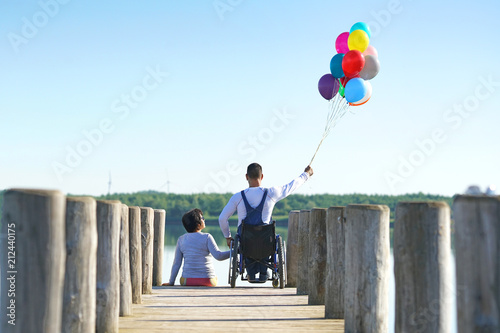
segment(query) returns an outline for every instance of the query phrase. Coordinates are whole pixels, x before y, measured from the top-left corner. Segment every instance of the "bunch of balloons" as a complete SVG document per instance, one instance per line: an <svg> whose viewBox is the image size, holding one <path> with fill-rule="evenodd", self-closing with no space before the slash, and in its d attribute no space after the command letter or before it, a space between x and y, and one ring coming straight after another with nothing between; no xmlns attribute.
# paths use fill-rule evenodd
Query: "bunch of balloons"
<svg viewBox="0 0 500 333"><path fill-rule="evenodd" d="M324 132L320 142L309 164L311 165L322 143L336 124L346 113L350 106L357 106L365 104L371 97L372 93L372 87L369 81L379 73L380 66L376 49L369 44L371 32L367 24L362 22L357 22L351 28L349 32L344 32L339 35L336 40L335 46L338 53L331 58L330 67L331 73L326 74L321 77L318 84L318 88L320 93L323 97L331 102Z"/></svg>
<svg viewBox="0 0 500 333"><path fill-rule="evenodd" d="M330 69L331 73L322 76L318 84L318 88L321 95L327 100L331 100L338 94L348 102L352 106L358 106L367 102L370 98L372 94L372 87L369 81L377 75L380 69L377 51L372 45L369 45L371 34L370 29L366 23L358 22L351 27L350 31L341 33L336 39L335 46L338 53L333 56L330 63Z"/></svg>

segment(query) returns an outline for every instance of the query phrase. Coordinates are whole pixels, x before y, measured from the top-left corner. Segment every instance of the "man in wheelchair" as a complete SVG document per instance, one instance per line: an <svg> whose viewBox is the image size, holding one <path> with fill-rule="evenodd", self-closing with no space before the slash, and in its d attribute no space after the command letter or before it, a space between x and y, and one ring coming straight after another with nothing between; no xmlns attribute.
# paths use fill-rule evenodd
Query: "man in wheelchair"
<svg viewBox="0 0 500 333"><path fill-rule="evenodd" d="M237 210L238 218L238 239L236 243L241 243L245 257L245 264L249 282L257 282L255 274L259 273L259 282L263 282L267 281L269 277L267 273L268 265L265 264L270 261L270 254L263 258L256 258L269 251L263 247L272 246L276 246L275 240L267 241L263 241L255 238L255 235L263 235L264 239L269 239L269 234L256 232L256 228L261 228L267 225L272 226L272 233L274 236L274 223L271 217L273 209L276 203L291 194L303 184L313 175L313 171L311 167L307 166L302 174L289 183L282 186L267 188L261 186L263 178L262 167L257 163L252 163L247 168L246 178L249 184L248 188L233 195L219 216L219 225L227 241L228 246L231 247L232 238L229 226L229 219ZM258 255L252 254L261 251ZM241 238L242 233L244 238Z"/></svg>

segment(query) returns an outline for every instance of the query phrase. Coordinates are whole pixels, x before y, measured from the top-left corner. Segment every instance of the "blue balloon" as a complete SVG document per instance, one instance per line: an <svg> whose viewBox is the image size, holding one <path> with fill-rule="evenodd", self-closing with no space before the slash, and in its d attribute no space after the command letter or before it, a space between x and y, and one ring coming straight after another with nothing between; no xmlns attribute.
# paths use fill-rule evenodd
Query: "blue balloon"
<svg viewBox="0 0 500 333"><path fill-rule="evenodd" d="M356 30L362 30L366 32L369 38L371 38L371 31L369 27L366 23L362 22L357 22L351 27L350 32L351 33Z"/></svg>
<svg viewBox="0 0 500 333"><path fill-rule="evenodd" d="M367 90L364 79L359 78L354 78L350 80L346 83L345 90L345 99L350 103L355 103L361 100L365 95Z"/></svg>
<svg viewBox="0 0 500 333"><path fill-rule="evenodd" d="M342 67L342 63L344 55L345 54L339 53L338 53L331 59L330 66L330 70L332 74L335 78L339 78L344 77L344 73Z"/></svg>

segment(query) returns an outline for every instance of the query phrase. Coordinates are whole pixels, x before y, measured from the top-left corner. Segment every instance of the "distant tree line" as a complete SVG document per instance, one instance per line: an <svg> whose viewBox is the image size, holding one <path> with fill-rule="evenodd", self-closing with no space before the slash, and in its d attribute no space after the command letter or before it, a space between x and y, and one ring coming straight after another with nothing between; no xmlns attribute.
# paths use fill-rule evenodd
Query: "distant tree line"
<svg viewBox="0 0 500 333"><path fill-rule="evenodd" d="M184 213L193 208L199 208L203 211L206 218L212 222L216 221L220 213L230 198L234 194L230 193L220 194L216 193L184 194L177 194L152 191L143 191L132 193L118 193L96 197L96 199L119 200L123 203L132 206L151 207L155 209L165 209L167 212L167 224L171 221L179 221ZM310 195L294 194L277 203L273 212L273 216L277 219L285 219L291 210L295 210L317 208L327 208L333 206L345 206L349 204L376 204L387 205L391 210L391 218L392 220L397 203L401 201L446 201L451 207L453 198L448 196L426 194L422 193L398 195L373 195L353 193L340 195L332 194L316 194ZM0 194L0 206L2 205L3 199L3 190Z"/></svg>
<svg viewBox="0 0 500 333"><path fill-rule="evenodd" d="M97 199L107 199L120 200L121 202L131 206L145 206L157 209L166 209L167 213L167 221L179 221L184 213L193 208L200 208L208 220L216 220L233 193L220 194L216 193L184 194L169 194L161 192L151 191L144 191L129 194L123 193L114 194L107 196L102 196ZM349 204L377 204L389 206L392 219L397 203L403 201L446 201L451 207L453 198L448 196L426 194L422 193L398 195L371 195L354 193L350 194L337 195L333 194L316 194L310 195L294 194L278 202L274 208L273 215L276 219L281 219L286 218L291 210L295 210L317 208L327 208L333 206L345 206Z"/></svg>

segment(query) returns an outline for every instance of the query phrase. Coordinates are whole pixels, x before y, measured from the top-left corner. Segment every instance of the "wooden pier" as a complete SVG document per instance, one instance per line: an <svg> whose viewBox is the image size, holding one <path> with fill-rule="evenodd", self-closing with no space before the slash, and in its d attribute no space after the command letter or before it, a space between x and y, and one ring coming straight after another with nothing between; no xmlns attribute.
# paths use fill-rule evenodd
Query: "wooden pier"
<svg viewBox="0 0 500 333"><path fill-rule="evenodd" d="M388 284L390 273L390 208L383 205L352 205L289 212L299 225L288 233L297 232L295 249L291 246L287 261L295 261L287 273L291 278L287 289L273 289L270 284L229 287L220 279L220 287L161 287L162 277L152 275L162 271L160 256L154 260L154 243L160 255L163 249L162 232L158 231L158 240L154 242L154 209L146 207L125 207L118 201L99 201L86 197L67 197L58 191L14 189L4 192L0 244L0 290L0 307L7 311L0 318L0 331L7 333L38 332L42 333L71 332L88 333L213 331L287 331L369 332L380 333L389 331L389 301ZM453 206L456 236L456 286L451 283L450 207L444 202L401 202L396 206L394 236L395 332L451 332L452 292L456 295L459 332L500 332L500 293L497 287L500 263L500 196L456 196ZM161 214L156 222L161 225L165 215Z"/></svg>
<svg viewBox="0 0 500 333"><path fill-rule="evenodd" d="M303 331L344 332L344 320L332 319L325 319L325 305L308 305L308 295L297 295L295 288L276 289L266 285L257 287L250 285L232 289L228 286L212 287L185 287L181 286L165 287L153 287L153 294L142 296L142 304L132 304L132 316L120 317L119 326L119 332L172 332L195 331L212 332L235 331L239 332L256 331Z"/></svg>

